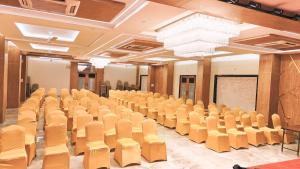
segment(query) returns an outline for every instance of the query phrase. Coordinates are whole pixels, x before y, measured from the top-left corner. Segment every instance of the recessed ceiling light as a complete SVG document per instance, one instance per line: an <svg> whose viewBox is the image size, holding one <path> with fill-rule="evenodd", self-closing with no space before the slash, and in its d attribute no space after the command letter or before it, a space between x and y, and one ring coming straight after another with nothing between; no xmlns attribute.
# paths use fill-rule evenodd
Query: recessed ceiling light
<svg viewBox="0 0 300 169"><path fill-rule="evenodd" d="M147 58L144 60L153 61L158 61L162 62L171 61L178 60L174 58L157 57L152 57L154 58Z"/></svg>
<svg viewBox="0 0 300 169"><path fill-rule="evenodd" d="M80 31L64 29L50 27L34 25L21 23L15 23L18 29L19 29L23 36L27 37L44 39L48 39L57 38L58 41L61 41L74 42L78 35L79 35Z"/></svg>
<svg viewBox="0 0 300 169"><path fill-rule="evenodd" d="M31 47L34 49L41 50L52 51L63 52L67 52L69 51L69 47L57 46L50 45L46 45L38 44L30 43Z"/></svg>

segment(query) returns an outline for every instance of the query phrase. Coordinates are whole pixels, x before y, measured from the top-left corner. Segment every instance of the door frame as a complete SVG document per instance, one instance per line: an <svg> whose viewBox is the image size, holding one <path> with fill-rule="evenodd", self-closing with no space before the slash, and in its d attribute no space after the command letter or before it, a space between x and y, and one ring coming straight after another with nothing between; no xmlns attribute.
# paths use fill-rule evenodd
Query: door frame
<svg viewBox="0 0 300 169"><path fill-rule="evenodd" d="M142 77L148 77L148 75L140 75L139 83L140 81L139 85L139 89L141 92L142 81Z"/></svg>
<svg viewBox="0 0 300 169"><path fill-rule="evenodd" d="M179 80L179 91L178 96L180 99L181 87L181 80L182 76L189 76L194 77L195 81L195 89L194 96L193 100L195 100L196 94L196 89L197 83L196 82L197 78L196 80L196 75L180 75Z"/></svg>
<svg viewBox="0 0 300 169"><path fill-rule="evenodd" d="M257 108L257 104L258 88L258 84L259 76L257 75L248 74L246 75L215 75L214 78L214 83L213 98L213 102L216 103L217 101L217 91L218 77L256 77L256 90L255 105L255 111Z"/></svg>

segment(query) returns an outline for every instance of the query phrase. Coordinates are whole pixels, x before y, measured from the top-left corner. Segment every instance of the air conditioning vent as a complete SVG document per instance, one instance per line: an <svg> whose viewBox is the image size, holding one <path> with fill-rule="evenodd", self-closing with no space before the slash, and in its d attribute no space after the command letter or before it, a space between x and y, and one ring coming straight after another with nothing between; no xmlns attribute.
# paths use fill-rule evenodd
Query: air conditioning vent
<svg viewBox="0 0 300 169"><path fill-rule="evenodd" d="M30 0L19 0L20 5L24 8L32 8L32 1Z"/></svg>

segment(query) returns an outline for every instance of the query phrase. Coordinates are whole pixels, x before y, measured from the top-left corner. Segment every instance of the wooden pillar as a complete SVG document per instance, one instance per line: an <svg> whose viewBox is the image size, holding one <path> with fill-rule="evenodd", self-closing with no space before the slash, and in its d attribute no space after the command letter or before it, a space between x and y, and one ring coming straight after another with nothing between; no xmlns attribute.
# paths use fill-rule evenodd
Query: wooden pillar
<svg viewBox="0 0 300 169"><path fill-rule="evenodd" d="M20 100L21 78L21 54L19 49L15 46L10 45L8 48L8 74L7 93L7 107L10 108L18 108L20 104Z"/></svg>
<svg viewBox="0 0 300 169"><path fill-rule="evenodd" d="M278 111L279 86L280 76L280 70L281 60L280 55L270 54L260 55L259 68L259 77L258 86L257 107L257 112L263 114L269 126L272 126L272 122L271 117L273 113L277 113Z"/></svg>
<svg viewBox="0 0 300 169"><path fill-rule="evenodd" d="M173 88L174 72L174 62L171 62L166 65L165 66L165 70L167 73L167 75L165 75L167 85L166 94L169 95L173 95Z"/></svg>
<svg viewBox="0 0 300 169"><path fill-rule="evenodd" d="M73 89L78 89L78 63L76 62L71 62L70 65L70 90Z"/></svg>
<svg viewBox="0 0 300 169"><path fill-rule="evenodd" d="M5 38L4 36L0 34L0 123L3 123L5 119L5 115L7 104L7 57L5 54Z"/></svg>
<svg viewBox="0 0 300 169"><path fill-rule="evenodd" d="M24 102L26 99L26 91L27 75L27 57L26 55L22 55L21 73L21 102Z"/></svg>
<svg viewBox="0 0 300 169"><path fill-rule="evenodd" d="M100 89L101 91L100 85L103 83L104 79L104 68L97 68L96 71L95 86L95 92L96 94L100 94Z"/></svg>
<svg viewBox="0 0 300 169"><path fill-rule="evenodd" d="M140 78L140 67L138 64L136 67L136 88L138 89L140 85L140 81L139 76Z"/></svg>
<svg viewBox="0 0 300 169"><path fill-rule="evenodd" d="M156 66L149 66L148 71L148 91L156 92L161 94L164 95L164 94L171 95L173 94L173 86L174 68L174 64L175 63L171 62L170 63L162 65Z"/></svg>
<svg viewBox="0 0 300 169"><path fill-rule="evenodd" d="M196 101L201 100L203 101L205 107L207 107L209 103L210 84L211 70L211 58L204 58L203 60L199 61L198 62L197 68L196 85Z"/></svg>
<svg viewBox="0 0 300 169"><path fill-rule="evenodd" d="M151 92L155 92L155 66L150 66L149 64L148 69L148 74L147 87L147 91Z"/></svg>

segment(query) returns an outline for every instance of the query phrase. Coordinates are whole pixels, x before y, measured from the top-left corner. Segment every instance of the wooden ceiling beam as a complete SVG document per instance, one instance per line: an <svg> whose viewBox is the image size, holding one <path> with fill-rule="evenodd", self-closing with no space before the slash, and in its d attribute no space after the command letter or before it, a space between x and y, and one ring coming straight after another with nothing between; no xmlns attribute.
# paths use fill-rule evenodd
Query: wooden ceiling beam
<svg viewBox="0 0 300 169"><path fill-rule="evenodd" d="M265 13L251 9L231 4L216 0L148 0L150 1L171 6L182 8L214 16L232 20L240 22L244 22L270 28L298 33L300 33L300 22L277 16L271 14Z"/></svg>

